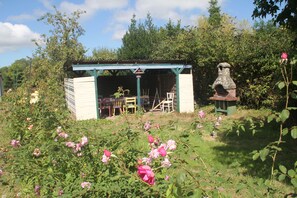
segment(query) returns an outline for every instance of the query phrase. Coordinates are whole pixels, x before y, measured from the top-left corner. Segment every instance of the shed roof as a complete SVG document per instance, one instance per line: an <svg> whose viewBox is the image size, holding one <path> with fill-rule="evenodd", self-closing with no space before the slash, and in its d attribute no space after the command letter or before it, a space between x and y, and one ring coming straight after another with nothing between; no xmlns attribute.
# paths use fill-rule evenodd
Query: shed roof
<svg viewBox="0 0 297 198"><path fill-rule="evenodd" d="M151 60L112 60L108 61L93 60L89 61L79 61L73 62L72 67L73 67L73 71L79 71L86 70L84 71L97 70L135 70L140 69L144 70L149 69L164 69L187 68L191 68L193 67L185 62L187 61L175 60L161 60L163 61L157 60L159 61Z"/></svg>

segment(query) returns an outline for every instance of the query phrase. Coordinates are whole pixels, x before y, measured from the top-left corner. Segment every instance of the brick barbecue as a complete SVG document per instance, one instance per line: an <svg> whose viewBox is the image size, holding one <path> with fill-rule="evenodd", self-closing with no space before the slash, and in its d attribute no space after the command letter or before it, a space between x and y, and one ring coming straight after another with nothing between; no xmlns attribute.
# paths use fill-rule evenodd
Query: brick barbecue
<svg viewBox="0 0 297 198"><path fill-rule="evenodd" d="M231 67L229 63L223 62L224 63L220 63L217 65L218 71L218 76L216 80L214 82L212 86L215 92L213 97L208 98L215 102L215 113L220 112L227 113L227 115L229 115L233 114L236 110L236 101L238 101L238 99L236 96L236 85L232 79L230 75L230 69Z"/></svg>

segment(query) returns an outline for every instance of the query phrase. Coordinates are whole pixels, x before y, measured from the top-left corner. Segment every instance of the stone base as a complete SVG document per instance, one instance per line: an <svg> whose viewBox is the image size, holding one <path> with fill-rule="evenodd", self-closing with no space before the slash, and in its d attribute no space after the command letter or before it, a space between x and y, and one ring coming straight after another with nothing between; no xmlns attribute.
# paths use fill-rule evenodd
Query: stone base
<svg viewBox="0 0 297 198"><path fill-rule="evenodd" d="M214 100L215 102L215 113L222 112L228 114L226 115L231 115L235 113L236 111L236 101L232 101L220 100Z"/></svg>

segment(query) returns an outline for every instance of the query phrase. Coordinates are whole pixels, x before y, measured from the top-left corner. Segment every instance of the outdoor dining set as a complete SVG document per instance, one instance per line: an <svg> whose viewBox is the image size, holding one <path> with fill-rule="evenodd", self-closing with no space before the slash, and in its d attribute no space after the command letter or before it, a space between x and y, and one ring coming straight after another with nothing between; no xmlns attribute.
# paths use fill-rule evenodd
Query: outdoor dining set
<svg viewBox="0 0 297 198"><path fill-rule="evenodd" d="M137 97L135 96L123 97L115 98L117 97L99 97L98 101L99 107L99 111L101 115L104 115L109 117L122 114L125 113L136 113L140 106L142 110L147 111L157 110L156 109L160 110L164 112L170 112L174 111L174 102L173 104L174 97L174 93L167 93L167 97L163 100L162 101L158 101L158 104L154 105L155 103L155 99L152 106L149 105L151 105L150 96L146 95L140 97L140 105L139 107L137 103Z"/></svg>

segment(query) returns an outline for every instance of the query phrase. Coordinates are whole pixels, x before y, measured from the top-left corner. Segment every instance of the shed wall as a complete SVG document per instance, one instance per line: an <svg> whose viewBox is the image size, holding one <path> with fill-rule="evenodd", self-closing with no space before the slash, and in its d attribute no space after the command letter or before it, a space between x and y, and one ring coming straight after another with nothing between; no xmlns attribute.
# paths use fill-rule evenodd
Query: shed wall
<svg viewBox="0 0 297 198"><path fill-rule="evenodd" d="M85 77L81 78L74 78L74 90L75 98L76 118L78 120L95 119L97 118L95 90L94 77Z"/></svg>
<svg viewBox="0 0 297 198"><path fill-rule="evenodd" d="M193 83L193 79L192 74L180 74L179 77L179 88L180 94L179 92L180 106L180 113L189 113L194 112L194 102Z"/></svg>
<svg viewBox="0 0 297 198"><path fill-rule="evenodd" d="M83 78L65 79L65 85L66 99L68 107L78 121L79 120L96 119L97 117L95 94L95 90L94 77L81 77Z"/></svg>

